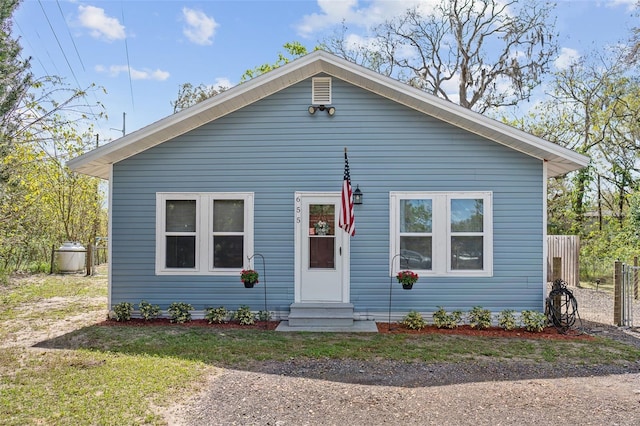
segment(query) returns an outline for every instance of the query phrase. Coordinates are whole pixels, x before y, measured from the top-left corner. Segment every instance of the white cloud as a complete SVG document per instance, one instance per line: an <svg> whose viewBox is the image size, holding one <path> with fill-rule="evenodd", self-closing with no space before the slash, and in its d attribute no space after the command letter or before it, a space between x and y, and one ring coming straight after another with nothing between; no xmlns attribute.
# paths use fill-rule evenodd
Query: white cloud
<svg viewBox="0 0 640 426"><path fill-rule="evenodd" d="M359 0L346 0L342 1L330 0L317 0L320 13L305 15L296 27L299 35L306 37L311 36L316 32L341 24L361 26L366 28L383 22L396 16L401 16L406 10L416 6L427 13L439 0L375 0L367 1L361 6Z"/></svg>
<svg viewBox="0 0 640 426"><path fill-rule="evenodd" d="M192 42L201 45L212 45L212 38L215 34L215 30L220 25L211 17L209 17L202 12L184 7L182 10L183 18L187 25L183 29L183 34Z"/></svg>
<svg viewBox="0 0 640 426"><path fill-rule="evenodd" d="M92 6L83 6L81 4L78 8L79 14L79 21L82 26L89 29L92 37L104 39L108 41L120 40L126 38L125 28L117 19L106 15L104 9Z"/></svg>
<svg viewBox="0 0 640 426"><path fill-rule="evenodd" d="M220 78L216 78L215 83L212 85L216 88L220 87L227 88L227 89L233 87L235 84L231 82L228 78L224 77L218 77Z"/></svg>
<svg viewBox="0 0 640 426"><path fill-rule="evenodd" d="M564 47L560 49L560 54L554 62L555 67L560 70L563 70L568 68L579 60L581 56L577 50L569 48Z"/></svg>
<svg viewBox="0 0 640 426"><path fill-rule="evenodd" d="M637 5L637 0L611 0L608 6L613 7L619 6L623 6L627 8L627 10L631 11L635 9Z"/></svg>
<svg viewBox="0 0 640 426"><path fill-rule="evenodd" d="M147 80L162 81L167 80L170 76L170 72L159 70L161 69L151 70L147 69L139 70L132 68L130 69L132 80ZM122 73L129 74L129 67L125 65L112 65L107 68L102 65L97 65L95 68L96 71L102 73L108 73L109 76L116 77Z"/></svg>

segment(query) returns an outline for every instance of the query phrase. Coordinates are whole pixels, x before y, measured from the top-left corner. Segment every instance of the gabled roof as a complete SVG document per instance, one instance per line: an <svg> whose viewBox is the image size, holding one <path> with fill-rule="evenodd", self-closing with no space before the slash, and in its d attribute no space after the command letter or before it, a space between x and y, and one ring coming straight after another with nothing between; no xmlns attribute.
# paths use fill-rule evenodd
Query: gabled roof
<svg viewBox="0 0 640 426"><path fill-rule="evenodd" d="M313 76L323 73L345 81L433 117L531 156L547 162L549 176L557 176L587 166L589 159L585 156L502 123L355 64L323 51L316 51L232 88L222 93L167 117L69 161L68 166L73 170L89 175L108 179L111 165L185 133Z"/></svg>

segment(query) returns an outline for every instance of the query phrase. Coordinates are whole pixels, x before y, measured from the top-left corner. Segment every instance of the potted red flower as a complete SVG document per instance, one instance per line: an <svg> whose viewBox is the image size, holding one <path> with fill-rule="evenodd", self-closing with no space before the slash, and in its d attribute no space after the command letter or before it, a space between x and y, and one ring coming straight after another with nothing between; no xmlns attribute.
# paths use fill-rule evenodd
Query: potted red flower
<svg viewBox="0 0 640 426"><path fill-rule="evenodd" d="M409 290L412 289L414 283L418 281L419 275L409 270L399 271L396 277L399 283L403 285L403 289Z"/></svg>
<svg viewBox="0 0 640 426"><path fill-rule="evenodd" d="M246 288L252 288L255 284L259 283L259 275L257 271L250 269L246 269L248 270L242 270L241 273L241 280Z"/></svg>

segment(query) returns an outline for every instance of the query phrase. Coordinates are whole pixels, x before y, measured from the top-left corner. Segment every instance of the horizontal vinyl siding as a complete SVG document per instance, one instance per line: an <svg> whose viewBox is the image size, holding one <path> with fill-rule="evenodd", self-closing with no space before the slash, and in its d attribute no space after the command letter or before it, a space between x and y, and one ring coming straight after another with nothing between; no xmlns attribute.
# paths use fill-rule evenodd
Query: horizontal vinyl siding
<svg viewBox="0 0 640 426"><path fill-rule="evenodd" d="M489 278L422 277L412 291L404 291L393 281L393 310L433 311L436 306L467 310L479 304L489 309L540 309L542 277L542 163L524 155L337 80L333 79L333 118L321 111L309 115L311 79L115 165L113 176L113 279L112 302L147 300L165 307L176 300L192 303L196 309L221 305L233 309L244 303L256 310L264 308L263 282L251 291L243 288L237 277L197 276L155 276L155 192L255 192L255 252L265 256L269 310L286 310L293 301L294 253L294 191L340 191L343 168L343 148L348 146L353 186L359 185L364 194L364 204L356 207L357 234L351 241L351 300L356 310L384 316L389 307L389 191L493 191L494 225L494 276ZM255 266L262 275L263 265L256 258Z"/></svg>

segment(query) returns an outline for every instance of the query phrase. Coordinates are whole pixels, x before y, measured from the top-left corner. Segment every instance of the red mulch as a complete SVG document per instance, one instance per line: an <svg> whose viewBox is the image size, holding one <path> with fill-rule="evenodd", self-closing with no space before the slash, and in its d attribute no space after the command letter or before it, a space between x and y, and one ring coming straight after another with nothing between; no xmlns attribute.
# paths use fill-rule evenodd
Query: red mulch
<svg viewBox="0 0 640 426"><path fill-rule="evenodd" d="M376 323L379 333L406 334L437 334L493 337L506 338L573 340L590 340L595 338L570 329L567 334L563 334L553 327L548 327L539 333L530 332L520 328L508 331L498 327L492 327L481 330L472 328L468 325L461 325L454 329L440 329L432 325L419 330L412 330L399 323L391 323L391 331L388 323ZM112 320L106 320L96 324L100 326L129 326L142 327L165 326L188 327L203 327L215 329L234 329L275 330L280 321L258 321L253 325L241 325L236 322L230 322L219 324L209 324L207 320L200 319L180 324L171 323L168 318L161 318L150 320L135 318L128 321L119 322Z"/></svg>
<svg viewBox="0 0 640 426"><path fill-rule="evenodd" d="M132 318L132 320L119 322L114 320L106 320L99 323L96 325L103 326L131 326L142 327L165 326L188 327L204 327L218 329L261 329L274 330L279 325L279 321L271 321L267 322L261 321L256 321L254 325L241 325L237 322L217 323L209 324L207 320L201 319L194 320L181 324L171 323L168 318L159 318L150 320L146 320L139 318Z"/></svg>
<svg viewBox="0 0 640 426"><path fill-rule="evenodd" d="M522 328L518 328L510 331L497 327L492 327L482 330L466 325L461 325L454 329L440 329L435 326L431 325L419 330L412 330L401 324L395 323L391 323L391 330L389 331L389 323L377 323L379 333L406 334L439 334L486 337L538 339L571 340L591 340L595 338L575 330L570 330L565 334L560 333L555 327L547 327L542 331L537 333L528 331Z"/></svg>

